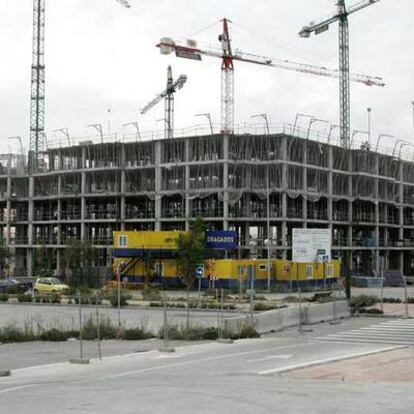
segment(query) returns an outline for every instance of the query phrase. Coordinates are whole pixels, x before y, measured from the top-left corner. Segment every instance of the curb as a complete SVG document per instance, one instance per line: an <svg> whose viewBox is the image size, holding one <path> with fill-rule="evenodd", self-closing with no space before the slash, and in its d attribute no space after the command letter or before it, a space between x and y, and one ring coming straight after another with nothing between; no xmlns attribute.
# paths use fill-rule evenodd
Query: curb
<svg viewBox="0 0 414 414"><path fill-rule="evenodd" d="M364 352L352 354L344 356L334 357L322 360L318 360L294 365L293 366L278 368L270 370L259 372L258 375L265 375L280 374L300 369L321 365L357 358L367 356L373 355L386 352L390 352L395 350L408 348L407 344L402 346L387 347L371 351Z"/></svg>

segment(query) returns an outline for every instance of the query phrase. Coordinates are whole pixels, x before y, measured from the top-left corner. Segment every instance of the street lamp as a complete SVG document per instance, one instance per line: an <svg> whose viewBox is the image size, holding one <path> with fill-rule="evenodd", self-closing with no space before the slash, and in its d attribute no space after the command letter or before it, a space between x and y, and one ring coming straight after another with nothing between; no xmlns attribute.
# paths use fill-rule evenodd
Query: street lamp
<svg viewBox="0 0 414 414"><path fill-rule="evenodd" d="M395 151L398 145L406 142L402 139L397 139L394 146L392 154L393 158L395 155Z"/></svg>
<svg viewBox="0 0 414 414"><path fill-rule="evenodd" d="M369 107L367 108L368 124L368 143L370 147L371 141L371 113L372 109Z"/></svg>
<svg viewBox="0 0 414 414"><path fill-rule="evenodd" d="M17 140L19 141L21 154L23 166L25 165L24 154L22 143L22 141L21 136L13 136L8 138L10 140Z"/></svg>
<svg viewBox="0 0 414 414"><path fill-rule="evenodd" d="M356 130L354 130L352 134L350 146L351 150L352 148L354 143L354 139L356 135L361 134L369 135L367 134L370 134L366 131Z"/></svg>
<svg viewBox="0 0 414 414"><path fill-rule="evenodd" d="M339 125L334 125L333 123L330 127L328 135L328 139L327 142L329 145L330 141L332 132L335 128L339 128Z"/></svg>
<svg viewBox="0 0 414 414"><path fill-rule="evenodd" d="M296 115L295 120L293 128L292 135L293 137L295 134L296 126L298 121L300 117L307 117L312 119L313 118L315 117L312 115L308 115L300 113L299 113L297 114Z"/></svg>
<svg viewBox="0 0 414 414"><path fill-rule="evenodd" d="M87 125L87 127L93 128L97 130L100 134L101 139L101 143L105 142L104 141L103 134L102 124L89 124L91 125Z"/></svg>
<svg viewBox="0 0 414 414"><path fill-rule="evenodd" d="M58 129L52 131L54 132L60 132L64 134L64 135L67 139L69 146L71 146L70 137L69 133L68 128L62 128Z"/></svg>
<svg viewBox="0 0 414 414"><path fill-rule="evenodd" d="M123 124L122 126L122 130L121 135L122 133L122 140L123 138L123 131L124 127L130 126L134 126L136 128L137 132L137 137L139 142L141 142L141 138L140 133L139 126L137 121L133 122L131 122Z"/></svg>
<svg viewBox="0 0 414 414"><path fill-rule="evenodd" d="M319 122L328 123L328 121L312 117L310 120L308 127L306 138L308 140L309 138L311 127L313 123ZM318 140L319 142L319 139Z"/></svg>
<svg viewBox="0 0 414 414"><path fill-rule="evenodd" d="M378 152L378 148L380 140L384 137L395 138L393 135L386 134L380 133L378 136L376 147L375 151Z"/></svg>
<svg viewBox="0 0 414 414"><path fill-rule="evenodd" d="M270 132L269 129L269 127L267 114L263 113L260 114L250 116L252 117L250 118L253 118L260 117L264 119L265 120L265 124L267 133L268 136Z"/></svg>
<svg viewBox="0 0 414 414"><path fill-rule="evenodd" d="M211 117L210 113L201 113L199 114L198 114L193 115L197 117L204 116L208 119L208 120L210 128L211 134L212 135L214 134L212 125Z"/></svg>

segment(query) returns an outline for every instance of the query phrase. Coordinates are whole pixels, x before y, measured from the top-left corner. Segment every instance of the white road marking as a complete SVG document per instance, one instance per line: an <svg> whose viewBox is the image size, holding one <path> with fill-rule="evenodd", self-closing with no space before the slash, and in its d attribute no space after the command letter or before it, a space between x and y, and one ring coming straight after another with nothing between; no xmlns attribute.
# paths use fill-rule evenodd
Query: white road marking
<svg viewBox="0 0 414 414"><path fill-rule="evenodd" d="M246 362L248 363L265 361L271 359L277 359L286 360L291 358L294 356L291 354L287 354L289 355L270 355L262 358L256 359L247 360Z"/></svg>
<svg viewBox="0 0 414 414"><path fill-rule="evenodd" d="M101 380L113 379L114 378L119 378L132 375L166 369L180 366L200 363L207 362L229 358L272 351L277 351L282 349L286 349L314 345L314 343L309 343L305 344L297 344L270 348L258 350L248 351L236 353L217 356L177 362L158 366L156 367L151 367L134 370L106 376L102 377Z"/></svg>
<svg viewBox="0 0 414 414"><path fill-rule="evenodd" d="M27 385L17 386L9 388L8 388L1 390L0 389L0 394L8 393L9 392L18 391L24 389L35 387L41 385L39 384L31 384Z"/></svg>

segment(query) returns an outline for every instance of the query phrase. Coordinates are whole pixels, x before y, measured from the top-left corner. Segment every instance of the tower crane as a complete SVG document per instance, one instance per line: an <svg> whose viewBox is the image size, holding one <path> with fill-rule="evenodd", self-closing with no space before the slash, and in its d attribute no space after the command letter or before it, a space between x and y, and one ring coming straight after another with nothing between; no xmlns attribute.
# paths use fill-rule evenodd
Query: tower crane
<svg viewBox="0 0 414 414"><path fill-rule="evenodd" d="M165 123L165 138L173 138L174 124L174 93L181 89L187 81L187 75L180 75L176 81L173 81L172 71L171 66L168 66L167 73L167 85L165 90L159 94L152 100L141 110L141 114L145 114L147 112L156 105L165 97L165 115L164 119Z"/></svg>
<svg viewBox="0 0 414 414"><path fill-rule="evenodd" d="M45 49L45 20L46 0L33 0L33 43L32 56L31 77L30 118L29 171L32 172L37 170L42 162L41 153L46 150L46 137L44 129L45 119L45 65L44 61ZM128 9L131 7L127 0L115 0Z"/></svg>
<svg viewBox="0 0 414 414"><path fill-rule="evenodd" d="M218 39L221 43L221 48L213 46L208 46L204 48L199 48L196 41L188 39L184 42L170 37L163 37L156 46L160 48L161 54L168 54L175 52L177 57L185 58L195 60L202 60L202 55L216 57L222 59L221 108L221 124L223 133L232 133L234 121L234 70L233 61L239 61L273 67L287 70L328 77L339 78L340 74L338 70L333 70L323 67L286 60L272 58L246 53L236 49L232 50L228 24L230 21L224 17L223 21L223 30ZM350 80L370 86L374 85L381 86L385 85L380 77L374 77L361 74L350 74Z"/></svg>
<svg viewBox="0 0 414 414"><path fill-rule="evenodd" d="M379 1L380 0L360 0L347 8L345 4L345 0L336 0L337 10L332 16L317 23L312 22L307 26L303 27L299 33L300 37L309 38L312 33L319 34L329 30L329 25L338 21L339 23L339 60L340 110L340 138L342 147L348 147L350 143L350 85L349 62L349 31L348 16Z"/></svg>

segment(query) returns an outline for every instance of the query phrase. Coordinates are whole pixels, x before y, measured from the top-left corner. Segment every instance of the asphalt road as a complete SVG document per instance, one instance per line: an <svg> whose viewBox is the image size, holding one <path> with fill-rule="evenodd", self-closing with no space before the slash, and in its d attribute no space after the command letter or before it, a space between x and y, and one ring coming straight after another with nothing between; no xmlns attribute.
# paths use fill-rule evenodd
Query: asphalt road
<svg viewBox="0 0 414 414"><path fill-rule="evenodd" d="M273 334L259 339L241 340L231 344L210 343L177 348L175 353L161 353L157 350L94 361L89 366L64 363L41 367L27 368L14 371L11 377L0 378L1 412L36 413L58 413L131 414L154 412L158 414L215 413L256 413L316 414L333 413L338 414L362 412L369 414L410 413L414 404L414 387L412 383L359 383L320 380L316 381L290 379L280 375L282 371L317 362L392 349L394 347L385 344L325 342L318 339L332 333L361 328L368 325L378 323L378 319L359 318L347 321L340 325L321 324L313 326L313 331L300 333L295 329Z"/></svg>

